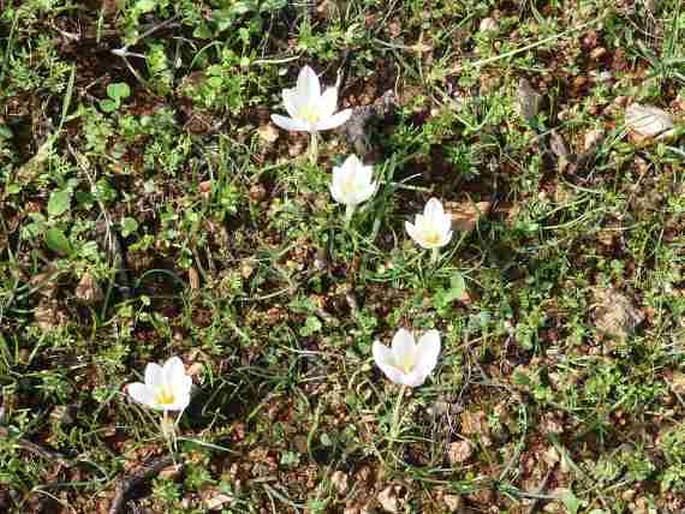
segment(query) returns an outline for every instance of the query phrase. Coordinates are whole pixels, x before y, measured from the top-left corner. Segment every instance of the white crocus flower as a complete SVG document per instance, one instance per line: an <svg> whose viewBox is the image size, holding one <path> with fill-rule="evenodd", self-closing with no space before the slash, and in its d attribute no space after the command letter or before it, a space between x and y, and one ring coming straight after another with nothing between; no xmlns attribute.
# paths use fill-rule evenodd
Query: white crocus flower
<svg viewBox="0 0 685 514"><path fill-rule="evenodd" d="M155 363L148 363L145 369L144 383L138 382L129 384L126 389L129 395L136 401L151 408L166 411L182 411L189 405L192 382L192 378L186 374L184 365L180 358L172 357L161 366Z"/></svg>
<svg viewBox="0 0 685 514"><path fill-rule="evenodd" d="M328 87L322 94L320 80L312 68L306 66L299 72L296 88L284 89L282 93L284 106L290 117L272 114L271 119L277 126L290 131L305 131L311 133L310 157L315 160L317 148L317 132L333 129L347 122L352 113L352 109L346 109L336 113L338 96L337 87Z"/></svg>
<svg viewBox="0 0 685 514"><path fill-rule="evenodd" d="M373 196L377 188L378 183L373 181L373 167L364 165L356 155L351 155L338 167L333 166L333 173L330 191L332 196L335 201L346 206L346 219L350 219L356 207Z"/></svg>
<svg viewBox="0 0 685 514"><path fill-rule="evenodd" d="M412 333L404 329L399 329L393 338L390 349L378 341L373 342L372 353L376 364L391 381L409 387L416 387L422 385L436 366L440 348L440 336L438 330L429 330L420 337L417 345Z"/></svg>
<svg viewBox="0 0 685 514"><path fill-rule="evenodd" d="M451 222L451 216L445 212L441 202L435 198L431 198L425 206L423 214L416 214L414 225L407 221L405 224L406 231L417 244L424 248L433 250L433 258L437 259L439 249L449 243L452 237Z"/></svg>

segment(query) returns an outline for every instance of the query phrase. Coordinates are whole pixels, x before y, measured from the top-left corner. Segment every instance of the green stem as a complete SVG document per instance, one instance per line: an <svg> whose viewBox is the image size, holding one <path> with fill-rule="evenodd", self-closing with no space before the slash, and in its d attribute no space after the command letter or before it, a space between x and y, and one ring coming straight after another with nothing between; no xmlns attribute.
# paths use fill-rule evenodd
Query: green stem
<svg viewBox="0 0 685 514"><path fill-rule="evenodd" d="M386 450L386 457L385 461L389 462L391 467L394 467L399 460L394 456L393 452L395 443L398 442L401 429L401 415L400 415L403 398L408 388L407 386L401 386L393 411L388 439L388 444Z"/></svg>
<svg viewBox="0 0 685 514"><path fill-rule="evenodd" d="M437 248L432 248L431 253L431 262L432 264L436 264L439 260L440 256L440 249L436 247Z"/></svg>
<svg viewBox="0 0 685 514"><path fill-rule="evenodd" d="M313 130L310 134L309 157L310 164L315 165L318 159L318 133Z"/></svg>
<svg viewBox="0 0 685 514"><path fill-rule="evenodd" d="M349 226L350 223L352 218L355 211L356 206L352 205L348 205L346 206L345 215L345 227Z"/></svg>
<svg viewBox="0 0 685 514"><path fill-rule="evenodd" d="M394 407L393 413L391 430L390 432L391 444L396 441L399 435L400 431L400 410L403 398L405 394L407 387L402 385L399 394Z"/></svg>
<svg viewBox="0 0 685 514"><path fill-rule="evenodd" d="M175 420L170 417L168 411L164 409L161 423L161 427L162 433L169 446L170 451L173 453L177 451L176 425L178 421L178 419Z"/></svg>

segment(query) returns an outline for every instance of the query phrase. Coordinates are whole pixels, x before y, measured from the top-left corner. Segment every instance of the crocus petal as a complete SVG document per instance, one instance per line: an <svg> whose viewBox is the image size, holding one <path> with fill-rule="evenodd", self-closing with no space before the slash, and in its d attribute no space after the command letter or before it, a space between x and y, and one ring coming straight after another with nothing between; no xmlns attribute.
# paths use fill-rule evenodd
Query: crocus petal
<svg viewBox="0 0 685 514"><path fill-rule="evenodd" d="M171 411L182 411L189 405L190 401L190 386L192 386L192 379L189 377L185 377L181 384L176 388L175 395L173 404L164 407ZM186 384L190 381L190 385Z"/></svg>
<svg viewBox="0 0 685 514"><path fill-rule="evenodd" d="M369 186L368 191L368 195L367 199L370 198L375 195L379 188L379 182L377 181L373 181Z"/></svg>
<svg viewBox="0 0 685 514"><path fill-rule="evenodd" d="M419 236L416 229L416 226L408 221L405 221L405 229L410 237L415 241L418 243L420 240Z"/></svg>
<svg viewBox="0 0 685 514"><path fill-rule="evenodd" d="M190 376L186 375L181 382L181 388L184 393L189 394L190 394L192 390L193 384L192 378Z"/></svg>
<svg viewBox="0 0 685 514"><path fill-rule="evenodd" d="M172 389L176 398L178 398L190 395L192 388L192 379L190 376L183 374L185 375L181 377L172 384Z"/></svg>
<svg viewBox="0 0 685 514"><path fill-rule="evenodd" d="M300 109L300 103L298 95L296 89L284 89L282 93L283 99L283 103L286 110L291 118L298 118L298 114Z"/></svg>
<svg viewBox="0 0 685 514"><path fill-rule="evenodd" d="M319 106L320 112L322 118L326 118L332 116L335 112L337 107L338 93L336 87L330 87L325 90L321 96Z"/></svg>
<svg viewBox="0 0 685 514"><path fill-rule="evenodd" d="M357 172L359 179L360 183L368 184L371 183L373 175L373 166L365 166L360 164Z"/></svg>
<svg viewBox="0 0 685 514"><path fill-rule="evenodd" d="M452 238L453 233L450 229L450 231L446 232L441 242L440 247L445 246L450 242Z"/></svg>
<svg viewBox="0 0 685 514"><path fill-rule="evenodd" d="M393 355L391 349L385 346L378 341L375 341L372 346L372 354L376 364L387 377L387 378L396 383L401 384L403 383L404 374L398 369L393 366Z"/></svg>
<svg viewBox="0 0 685 514"><path fill-rule="evenodd" d="M353 172L357 170L357 168L362 166L362 164L358 157L354 154L350 154L345 160L342 165L341 168L347 172Z"/></svg>
<svg viewBox="0 0 685 514"><path fill-rule="evenodd" d="M137 402L149 406L151 403L151 397L150 392L146 385L140 382L135 382L127 385L126 387L126 391L131 398Z"/></svg>
<svg viewBox="0 0 685 514"><path fill-rule="evenodd" d="M182 411L186 409L190 402L190 395L186 393L176 397L176 401L171 405L167 407L167 410L172 411Z"/></svg>
<svg viewBox="0 0 685 514"><path fill-rule="evenodd" d="M286 130L293 131L310 131L310 124L304 121L286 117L281 115L276 114L272 114L271 119L276 125Z"/></svg>
<svg viewBox="0 0 685 514"><path fill-rule="evenodd" d="M431 243L427 243L426 240L425 234L431 231L429 220L421 214L416 216L414 226L405 221L405 226L410 236L421 248L429 249L433 248L435 245ZM408 230L410 225L412 226L412 231Z"/></svg>
<svg viewBox="0 0 685 514"><path fill-rule="evenodd" d="M440 335L437 330L429 330L420 337L417 346L417 355L416 370L420 369L427 375L435 368L441 348Z"/></svg>
<svg viewBox="0 0 685 514"><path fill-rule="evenodd" d="M421 386L426 381L428 374L421 369L417 368L410 373L402 376L402 381L400 382L404 385L412 388Z"/></svg>
<svg viewBox="0 0 685 514"><path fill-rule="evenodd" d="M437 220L441 219L444 215L444 210L441 202L436 198L431 198L425 206L424 211L424 216L429 219L433 220Z"/></svg>
<svg viewBox="0 0 685 514"><path fill-rule="evenodd" d="M376 193L377 183L374 182L360 190L357 194L355 199L355 203L358 204L365 202L369 199Z"/></svg>
<svg viewBox="0 0 685 514"><path fill-rule="evenodd" d="M155 386L161 384L163 381L163 368L156 363L148 363L146 366L144 375L145 385L150 386Z"/></svg>
<svg viewBox="0 0 685 514"><path fill-rule="evenodd" d="M172 387L180 381L185 377L185 367L182 361L179 357L175 356L167 360L164 364L164 377L165 383L171 385Z"/></svg>
<svg viewBox="0 0 685 514"><path fill-rule="evenodd" d="M297 83L297 91L301 101L306 104L312 101L318 101L321 96L321 89L318 77L312 68L308 66L303 67L298 76Z"/></svg>
<svg viewBox="0 0 685 514"><path fill-rule="evenodd" d="M348 174L348 169L343 165L341 166L334 166L333 168L332 179L336 184L341 185L345 182Z"/></svg>
<svg viewBox="0 0 685 514"><path fill-rule="evenodd" d="M412 358L415 353L416 346L414 337L412 333L405 329L401 329L396 332L393 338L391 345L392 352L396 362L400 362L405 359Z"/></svg>
<svg viewBox="0 0 685 514"><path fill-rule="evenodd" d="M440 221L440 226L442 231L446 233L451 231L451 227L452 221L450 216L446 214L445 214L441 220Z"/></svg>
<svg viewBox="0 0 685 514"><path fill-rule="evenodd" d="M341 192L335 181L331 183L329 187L331 195L335 202L343 204L345 203L341 194Z"/></svg>
<svg viewBox="0 0 685 514"><path fill-rule="evenodd" d="M376 340L372 346L372 355L377 365L387 365L392 366L393 362L393 357L391 349Z"/></svg>
<svg viewBox="0 0 685 514"><path fill-rule="evenodd" d="M316 123L314 129L315 130L319 131L332 129L342 125L348 121L352 113L352 109L346 109Z"/></svg>
<svg viewBox="0 0 685 514"><path fill-rule="evenodd" d="M347 174L345 170L339 167L334 167L333 172L333 176L331 184L331 192L336 202L346 204L348 199L348 193L346 189L347 178Z"/></svg>

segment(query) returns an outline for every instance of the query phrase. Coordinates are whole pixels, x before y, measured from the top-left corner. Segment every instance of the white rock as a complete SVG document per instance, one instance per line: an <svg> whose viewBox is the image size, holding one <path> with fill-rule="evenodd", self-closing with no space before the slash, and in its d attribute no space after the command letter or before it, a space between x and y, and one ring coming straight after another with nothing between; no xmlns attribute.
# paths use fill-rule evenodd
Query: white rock
<svg viewBox="0 0 685 514"><path fill-rule="evenodd" d="M600 128L596 128L588 131L584 137L584 144L583 146L586 151L599 145L603 139L605 134L604 130Z"/></svg>
<svg viewBox="0 0 685 514"><path fill-rule="evenodd" d="M394 514L399 512L400 508L400 501L398 495L397 486L391 485L385 488L378 494L377 499L384 511Z"/></svg>
<svg viewBox="0 0 685 514"><path fill-rule="evenodd" d="M348 475L340 470L336 470L331 477L331 482L334 487L340 495L344 495L348 490L349 486L348 481Z"/></svg>
<svg viewBox="0 0 685 514"><path fill-rule="evenodd" d="M663 138L667 137L673 133L674 122L672 116L664 110L651 106L644 106L637 103L633 103L626 108L625 115L625 122L627 127L636 135L643 138Z"/></svg>
<svg viewBox="0 0 685 514"><path fill-rule="evenodd" d="M461 440L449 444L447 455L449 462L452 464L460 464L468 460L472 456L473 452L473 448L470 442L465 440Z"/></svg>
<svg viewBox="0 0 685 514"><path fill-rule="evenodd" d="M263 125L257 129L258 134L260 138L266 145L270 145L276 141L279 137L279 133L276 127L273 124L270 123Z"/></svg>
<svg viewBox="0 0 685 514"><path fill-rule="evenodd" d="M453 513L458 512L462 506L462 501L461 496L448 494L443 497L443 501L448 510L448 512Z"/></svg>
<svg viewBox="0 0 685 514"><path fill-rule="evenodd" d="M498 32L498 24L495 19L490 17L485 17L487 18L482 19L479 26L479 30L481 33L494 32Z"/></svg>

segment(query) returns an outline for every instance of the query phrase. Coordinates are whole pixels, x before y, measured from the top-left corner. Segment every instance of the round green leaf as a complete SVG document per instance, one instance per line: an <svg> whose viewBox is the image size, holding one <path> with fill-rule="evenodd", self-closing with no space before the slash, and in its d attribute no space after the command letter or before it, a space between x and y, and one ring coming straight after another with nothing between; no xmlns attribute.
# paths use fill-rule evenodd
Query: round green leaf
<svg viewBox="0 0 685 514"><path fill-rule="evenodd" d="M124 238L137 231L138 225L137 221L135 219L128 217L124 217L121 222L121 234Z"/></svg>
<svg viewBox="0 0 685 514"><path fill-rule="evenodd" d="M70 209L71 193L69 190L53 191L49 199L47 209L49 217L56 217L66 212Z"/></svg>
<svg viewBox="0 0 685 514"><path fill-rule="evenodd" d="M112 83L107 86L107 94L109 98L116 101L127 98L131 95L130 87L125 83Z"/></svg>
<svg viewBox="0 0 685 514"><path fill-rule="evenodd" d="M47 230L46 235L46 244L51 250L62 255L70 254L72 250L69 241L63 231L57 228L53 227Z"/></svg>

